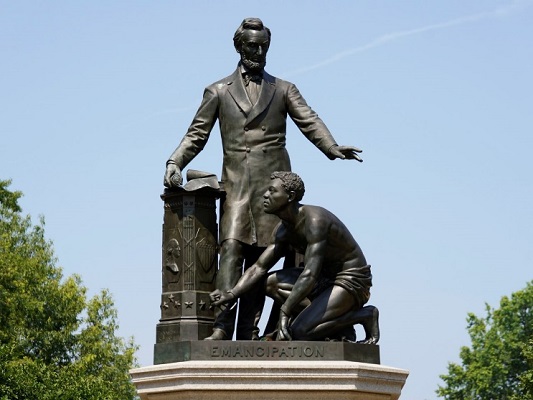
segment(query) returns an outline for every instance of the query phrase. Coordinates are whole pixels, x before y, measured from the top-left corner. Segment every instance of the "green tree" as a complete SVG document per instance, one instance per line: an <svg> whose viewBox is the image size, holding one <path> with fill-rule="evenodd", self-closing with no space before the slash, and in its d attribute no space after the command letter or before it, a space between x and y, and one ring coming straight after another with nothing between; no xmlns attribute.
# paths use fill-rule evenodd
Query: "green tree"
<svg viewBox="0 0 533 400"><path fill-rule="evenodd" d="M528 369L525 373L521 375L520 380L521 391L523 394L523 398L529 400L533 399L533 339L530 339L524 351L524 354L528 364Z"/></svg>
<svg viewBox="0 0 533 400"><path fill-rule="evenodd" d="M76 275L64 278L61 268L57 267L52 244L44 235L44 219L34 226L29 216L22 215L18 201L22 194L8 190L11 181L0 181L0 400L15 399L99 399L122 400L135 398L135 391L127 372L135 363L134 355L136 348L132 339L126 341L116 336L117 324L117 314L109 292L104 290L89 300L80 278Z"/></svg>
<svg viewBox="0 0 533 400"><path fill-rule="evenodd" d="M478 318L473 314L469 314L467 320L467 326L471 341L471 347L462 347L460 351L461 365L454 363L448 363L448 374L440 376L446 385L438 387L437 394L441 397L451 400L490 399L510 399L514 400L533 399L533 282L529 282L524 289L512 294L510 298L505 296L501 299L499 309L492 308L486 304L486 317Z"/></svg>

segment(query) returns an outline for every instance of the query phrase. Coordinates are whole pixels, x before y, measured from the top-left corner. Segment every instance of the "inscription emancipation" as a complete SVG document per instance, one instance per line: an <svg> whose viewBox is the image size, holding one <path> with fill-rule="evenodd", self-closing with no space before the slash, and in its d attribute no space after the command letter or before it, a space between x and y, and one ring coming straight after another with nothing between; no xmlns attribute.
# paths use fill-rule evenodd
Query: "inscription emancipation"
<svg viewBox="0 0 533 400"><path fill-rule="evenodd" d="M212 358L276 358L278 359L289 358L293 359L298 358L308 359L313 358L324 358L324 346L319 344L315 345L300 345L293 342L289 342L285 345L269 346L239 344L233 343L212 345L210 354Z"/></svg>

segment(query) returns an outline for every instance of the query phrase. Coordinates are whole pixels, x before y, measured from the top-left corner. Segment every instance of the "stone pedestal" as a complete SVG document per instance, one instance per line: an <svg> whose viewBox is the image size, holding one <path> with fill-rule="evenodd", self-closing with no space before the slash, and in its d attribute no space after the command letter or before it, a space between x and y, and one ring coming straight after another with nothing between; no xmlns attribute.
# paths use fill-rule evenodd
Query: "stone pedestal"
<svg viewBox="0 0 533 400"><path fill-rule="evenodd" d="M279 399L288 400L349 400L375 400L398 399L409 371L380 365L345 361L244 361L190 361L157 365L132 370L131 374L141 400L173 400L177 399L198 400L274 400Z"/></svg>

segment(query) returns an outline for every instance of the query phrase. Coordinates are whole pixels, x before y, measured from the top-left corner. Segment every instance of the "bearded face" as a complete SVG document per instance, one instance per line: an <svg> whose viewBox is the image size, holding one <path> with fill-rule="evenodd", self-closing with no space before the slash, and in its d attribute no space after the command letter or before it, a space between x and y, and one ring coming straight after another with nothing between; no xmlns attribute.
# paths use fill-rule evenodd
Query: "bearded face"
<svg viewBox="0 0 533 400"><path fill-rule="evenodd" d="M266 64L266 55L270 44L268 34L266 30L259 31L247 29L243 32L241 48L239 52L241 57L242 64L248 69L254 72L261 72L264 68Z"/></svg>

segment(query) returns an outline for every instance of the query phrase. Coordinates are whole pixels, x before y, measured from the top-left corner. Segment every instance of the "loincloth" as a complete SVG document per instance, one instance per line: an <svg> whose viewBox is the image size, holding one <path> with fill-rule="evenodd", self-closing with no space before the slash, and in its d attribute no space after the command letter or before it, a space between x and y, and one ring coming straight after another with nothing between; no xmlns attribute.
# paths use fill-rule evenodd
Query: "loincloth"
<svg viewBox="0 0 533 400"><path fill-rule="evenodd" d="M321 275L317 281L312 291L307 297L312 301L328 288L334 285L341 287L347 291L353 296L360 306L362 306L370 299L370 288L372 285L372 277L370 264L362 267L354 267L337 273L334 279Z"/></svg>
<svg viewBox="0 0 533 400"><path fill-rule="evenodd" d="M358 302L361 307L370 299L370 288L372 285L372 277L370 264L362 267L354 267L337 273L334 284L343 288L349 292Z"/></svg>

